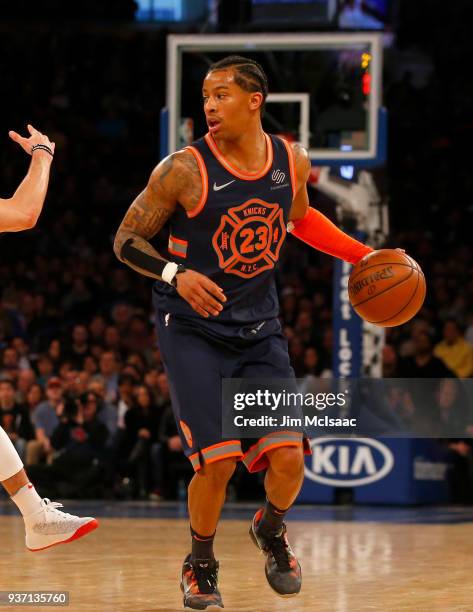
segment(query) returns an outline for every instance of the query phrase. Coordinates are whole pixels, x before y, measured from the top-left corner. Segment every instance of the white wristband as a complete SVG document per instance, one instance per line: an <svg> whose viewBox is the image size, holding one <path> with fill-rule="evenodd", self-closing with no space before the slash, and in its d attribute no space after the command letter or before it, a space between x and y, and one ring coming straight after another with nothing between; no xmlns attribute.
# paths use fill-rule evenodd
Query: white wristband
<svg viewBox="0 0 473 612"><path fill-rule="evenodd" d="M168 262L165 266L162 273L162 279L169 284L172 284L172 282L176 274L179 265L173 262Z"/></svg>

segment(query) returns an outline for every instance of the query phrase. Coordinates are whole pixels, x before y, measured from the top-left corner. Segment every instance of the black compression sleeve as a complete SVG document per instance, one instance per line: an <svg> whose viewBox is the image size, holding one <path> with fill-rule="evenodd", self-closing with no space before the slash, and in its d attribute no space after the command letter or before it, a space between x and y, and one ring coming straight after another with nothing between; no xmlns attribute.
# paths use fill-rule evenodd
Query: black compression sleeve
<svg viewBox="0 0 473 612"><path fill-rule="evenodd" d="M122 259L140 268L160 277L168 261L156 258L147 254L133 246L133 239L129 238L123 245L120 254Z"/></svg>

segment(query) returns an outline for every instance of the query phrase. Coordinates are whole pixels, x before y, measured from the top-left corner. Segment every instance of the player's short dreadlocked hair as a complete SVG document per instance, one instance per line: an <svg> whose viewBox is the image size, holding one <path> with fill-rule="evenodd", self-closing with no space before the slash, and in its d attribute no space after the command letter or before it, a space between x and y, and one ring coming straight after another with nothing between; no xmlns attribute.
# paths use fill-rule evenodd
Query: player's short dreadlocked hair
<svg viewBox="0 0 473 612"><path fill-rule="evenodd" d="M261 65L257 62L251 59L236 55L232 55L226 57L210 66L209 72L231 68L233 68L235 73L235 82L244 90L250 92L260 92L263 97L263 102L260 108L263 110L268 93L268 83L266 75Z"/></svg>

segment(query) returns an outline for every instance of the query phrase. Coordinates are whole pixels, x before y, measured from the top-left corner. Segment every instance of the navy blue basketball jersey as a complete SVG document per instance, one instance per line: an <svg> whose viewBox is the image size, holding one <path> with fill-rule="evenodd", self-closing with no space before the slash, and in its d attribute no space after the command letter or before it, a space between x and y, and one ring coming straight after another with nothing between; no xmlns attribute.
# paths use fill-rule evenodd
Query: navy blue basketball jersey
<svg viewBox="0 0 473 612"><path fill-rule="evenodd" d="M295 164L291 146L279 137L265 134L267 145L267 162L259 174L247 174L231 166L221 153L211 135L207 135L186 148L196 157L202 180L202 196L195 210L189 213L179 206L170 221L169 258L205 275L222 288L227 300L221 313L216 317L203 318L169 285L160 281L156 282L153 290L155 307L194 324L204 326L219 335L230 336L265 335L278 326L279 307L274 272L286 234L286 226L296 187Z"/></svg>

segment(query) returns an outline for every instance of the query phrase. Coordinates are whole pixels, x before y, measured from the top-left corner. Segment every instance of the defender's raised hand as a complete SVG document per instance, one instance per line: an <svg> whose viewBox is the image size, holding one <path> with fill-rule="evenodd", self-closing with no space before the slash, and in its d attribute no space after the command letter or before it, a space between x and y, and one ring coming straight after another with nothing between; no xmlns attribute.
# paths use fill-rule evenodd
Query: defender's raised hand
<svg viewBox="0 0 473 612"><path fill-rule="evenodd" d="M0 199L0 232L15 232L33 228L36 224L42 209L46 195L48 185L51 166L55 148L55 143L50 141L48 137L28 124L29 137L24 137L13 131L9 131L10 138L21 146L31 157L30 165L27 174L15 192L13 196L7 199Z"/></svg>
<svg viewBox="0 0 473 612"><path fill-rule="evenodd" d="M50 141L48 137L35 129L32 125L28 124L27 127L30 137L24 137L14 131L10 131L9 135L12 140L17 143L30 155L34 154L40 156L44 156L47 158L52 159L55 149L55 143Z"/></svg>

